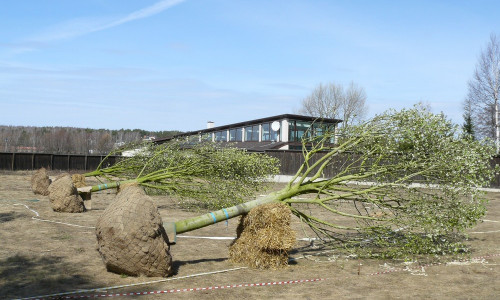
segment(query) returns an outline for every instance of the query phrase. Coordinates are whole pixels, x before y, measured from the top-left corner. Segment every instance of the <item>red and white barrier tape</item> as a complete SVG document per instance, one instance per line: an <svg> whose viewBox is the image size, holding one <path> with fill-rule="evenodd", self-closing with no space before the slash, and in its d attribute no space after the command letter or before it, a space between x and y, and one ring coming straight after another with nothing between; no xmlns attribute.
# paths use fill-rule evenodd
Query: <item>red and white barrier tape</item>
<svg viewBox="0 0 500 300"><path fill-rule="evenodd" d="M323 281L329 278L317 278L315 279L296 280L260 283L242 284L217 286L198 288L174 289L158 291L121 293L103 294L75 295L81 293L86 291L79 291L32 297L22 298L20 299L34 299L38 300L49 299L73 299L94 298L107 297L130 296L134 296L158 294L176 293L181 292L198 291L202 291L224 289L246 287L271 286L276 285L281 285L301 283ZM370 276L381 275L403 271L408 271L408 269L397 269L372 273L364 276ZM493 254L473 258L466 260L460 260L464 262L500 256L500 254ZM112 288L120 288L133 286L138 284L133 284L129 285L125 285L107 288L87 290L87 292L111 289ZM431 263L433 264L422 265L417 267L424 268L432 266L445 265L448 263ZM181 278L170 278L147 283L155 283ZM242 267L240 268L230 269L232 270L243 269L247 267ZM209 272L203 274L217 273L215 272ZM183 277L195 277L191 275ZM223 272L227 270L217 272Z"/></svg>
<svg viewBox="0 0 500 300"><path fill-rule="evenodd" d="M132 296L150 295L157 294L164 294L184 292L199 291L204 291L224 289L237 288L250 287L269 286L282 285L302 283L322 281L327 279L319 278L314 279L296 280L282 281L262 283L239 284L233 285L228 285L214 286L199 288L195 288L175 289L154 291L122 293L106 294L79 295L73 295L61 297L56 297L59 299L75 299L92 298L109 297ZM48 298L32 298L37 300L48 299L55 299L52 297Z"/></svg>

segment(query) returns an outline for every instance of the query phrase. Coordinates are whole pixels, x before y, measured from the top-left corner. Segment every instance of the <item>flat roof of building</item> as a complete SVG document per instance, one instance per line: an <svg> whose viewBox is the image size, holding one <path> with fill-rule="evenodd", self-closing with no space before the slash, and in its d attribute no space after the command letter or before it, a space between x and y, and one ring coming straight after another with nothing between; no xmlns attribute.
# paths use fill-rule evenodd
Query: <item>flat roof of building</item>
<svg viewBox="0 0 500 300"><path fill-rule="evenodd" d="M176 135L175 137L181 136L185 136L194 134L211 132L228 129L229 128L240 127L257 124L279 120L284 119L291 119L303 121L309 121L313 122L319 120L326 123L332 123L336 124L342 122L340 119L322 118L307 116L292 114L284 114L263 118L257 119L241 122L210 128L194 131L184 133Z"/></svg>
<svg viewBox="0 0 500 300"><path fill-rule="evenodd" d="M161 139L157 139L154 143L162 143L178 137L189 136L197 134L201 134L224 130L231 128L243 127L246 126L285 119L289 119L314 122L319 120L321 122L337 124L343 122L343 121L339 119L327 118L323 118L308 116L293 114L283 114L279 115L273 116L257 119L241 122L209 128L177 134L172 137Z"/></svg>

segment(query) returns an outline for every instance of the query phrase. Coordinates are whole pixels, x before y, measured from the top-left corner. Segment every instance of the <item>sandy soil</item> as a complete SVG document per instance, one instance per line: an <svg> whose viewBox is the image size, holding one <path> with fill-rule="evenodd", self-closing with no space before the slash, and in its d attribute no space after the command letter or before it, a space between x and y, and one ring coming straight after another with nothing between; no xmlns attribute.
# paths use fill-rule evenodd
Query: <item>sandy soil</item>
<svg viewBox="0 0 500 300"><path fill-rule="evenodd" d="M82 214L57 213L52 211L48 202L48 197L34 195L30 189L31 172L0 173L0 299L31 297L71 292L84 289L93 291L85 293L71 293L66 296L77 298L81 295L102 295L177 290L182 290L166 294L127 296L123 298L157 299L169 297L175 299L234 299L239 298L272 299L405 299L409 298L426 299L500 299L500 193L489 193L489 210L484 221L471 230L469 243L474 251L465 261L446 261L441 264L424 265L420 262L348 258L309 242L299 241L291 255L295 260L284 270L254 270L231 264L227 261L229 240L219 240L179 237L171 250L174 261L175 276L164 278L129 277L107 272L96 249L96 238L93 228L98 217L115 196L114 190L95 193L92 197L92 209ZM174 199L162 196L154 196L164 222L180 220L200 214L179 209ZM181 236L234 237L238 219L231 219L227 224L222 222ZM298 220L293 221L299 237L305 237ZM228 286L276 282L272 285L229 287ZM131 284L141 285L111 288ZM197 288L201 290L182 291ZM200 288L220 287L209 289ZM302 281L320 279L316 281Z"/></svg>

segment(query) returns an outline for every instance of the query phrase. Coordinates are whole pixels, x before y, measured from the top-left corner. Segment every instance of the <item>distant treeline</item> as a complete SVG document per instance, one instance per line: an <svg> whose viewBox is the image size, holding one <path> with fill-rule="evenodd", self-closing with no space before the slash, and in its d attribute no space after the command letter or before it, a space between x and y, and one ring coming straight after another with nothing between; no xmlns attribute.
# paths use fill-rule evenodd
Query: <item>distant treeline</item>
<svg viewBox="0 0 500 300"><path fill-rule="evenodd" d="M4 126L0 125L0 152L30 152L60 154L106 154L116 147L133 142L138 142L145 139L156 138L166 138L182 132L176 131L149 131L137 129L124 129L116 130L62 127L42 127L20 126Z"/></svg>

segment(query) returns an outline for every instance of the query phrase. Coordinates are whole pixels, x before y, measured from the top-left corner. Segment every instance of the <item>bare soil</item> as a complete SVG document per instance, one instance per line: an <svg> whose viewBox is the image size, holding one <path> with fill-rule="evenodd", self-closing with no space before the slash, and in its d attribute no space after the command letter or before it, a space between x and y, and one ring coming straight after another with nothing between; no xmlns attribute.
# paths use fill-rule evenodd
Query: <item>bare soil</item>
<svg viewBox="0 0 500 300"><path fill-rule="evenodd" d="M170 299L230 299L243 298L266 299L405 299L409 298L426 299L500 299L500 193L490 192L488 196L490 200L485 221L470 230L469 244L472 250L470 256L463 260L441 258L441 264L428 264L429 260L407 262L392 260L362 259L351 258L329 250L318 243L299 241L290 255L294 259L287 268L279 270L233 269L241 266L228 262L228 247L231 241L227 239L208 239L177 237L177 244L170 247L174 263L174 275L167 278L130 277L107 272L97 250L96 236L93 228L99 215L114 199L115 191L109 190L92 194L92 209L82 213L56 213L50 207L48 197L33 194L30 188L31 172L2 172L0 176L0 299L31 297L65 293L84 289L93 291L85 293L70 293L65 296L77 298L82 295L103 295L175 290L181 291L165 294L156 294L125 296L129 299L162 299L166 297ZM153 196L164 222L171 222L198 215L205 212L193 212L180 209L175 199L165 196ZM235 237L238 219L231 219L227 223L223 222L181 235L195 237ZM307 237L308 231L302 229L300 222L294 217L292 224L299 238ZM270 285L230 287L228 285L275 283ZM320 279L319 281L290 283L290 281ZM217 288L188 291L183 290L209 287ZM202 273L224 271L212 274ZM127 285L118 289L112 287Z"/></svg>

